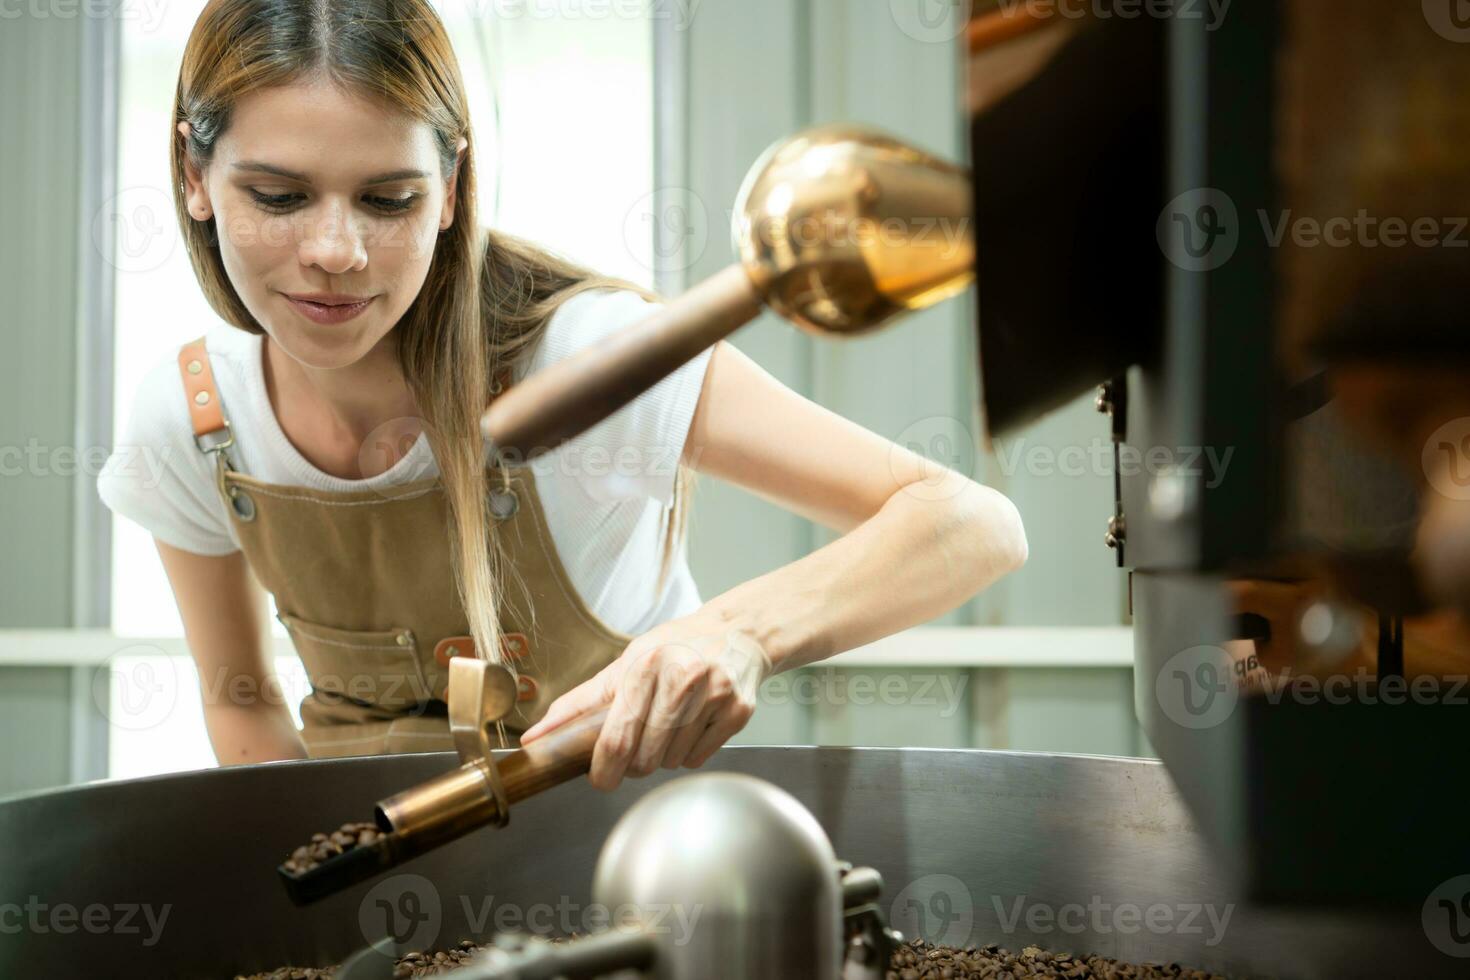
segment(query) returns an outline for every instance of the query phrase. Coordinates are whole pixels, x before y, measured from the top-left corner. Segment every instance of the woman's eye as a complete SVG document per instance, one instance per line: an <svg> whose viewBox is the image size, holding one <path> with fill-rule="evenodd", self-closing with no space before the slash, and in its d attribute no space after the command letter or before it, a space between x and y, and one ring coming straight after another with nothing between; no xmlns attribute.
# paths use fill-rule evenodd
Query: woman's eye
<svg viewBox="0 0 1470 980"><path fill-rule="evenodd" d="M386 213L392 214L406 212L420 196L414 193L400 198L388 198L372 196L365 198L371 205Z"/></svg>
<svg viewBox="0 0 1470 980"><path fill-rule="evenodd" d="M288 210L293 203L303 196L295 193L267 194L251 188L249 192L257 205L268 211L278 212Z"/></svg>
<svg viewBox="0 0 1470 980"><path fill-rule="evenodd" d="M274 213L283 213L290 210L305 198L304 194L292 192L269 194L250 188L249 193L256 204L264 210ZM388 214L400 214L409 210L421 195L412 193L403 197L393 198L370 195L362 198L368 205L381 213Z"/></svg>

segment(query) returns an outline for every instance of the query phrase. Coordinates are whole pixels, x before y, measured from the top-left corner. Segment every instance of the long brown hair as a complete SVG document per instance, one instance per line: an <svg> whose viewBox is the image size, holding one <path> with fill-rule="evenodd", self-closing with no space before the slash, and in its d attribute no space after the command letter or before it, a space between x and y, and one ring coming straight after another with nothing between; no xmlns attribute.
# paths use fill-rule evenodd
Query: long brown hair
<svg viewBox="0 0 1470 980"><path fill-rule="evenodd" d="M477 226L474 138L461 73L444 26L427 0L210 0L195 24L185 49L175 97L171 141L171 170L177 215L195 273L210 304L227 323L253 334L265 333L241 301L224 268L213 218L201 223L188 215L183 187L185 159L203 171L240 98L252 91L324 77L427 123L434 132L446 181L455 169L459 139L468 141L459 172L453 225L439 235L424 287L396 326L399 357L437 463L450 510L449 540L461 599L481 656L501 662L501 629L496 610L499 583L510 574L494 547L487 502L491 487L478 422L495 391L493 380L522 365L561 302L591 289L628 289L653 302L658 295L630 281L600 276L530 242ZM672 506L665 513L663 554L654 594L660 594L686 529L692 471L679 465ZM178 131L179 122L190 123L187 141ZM498 462L497 480L508 475Z"/></svg>

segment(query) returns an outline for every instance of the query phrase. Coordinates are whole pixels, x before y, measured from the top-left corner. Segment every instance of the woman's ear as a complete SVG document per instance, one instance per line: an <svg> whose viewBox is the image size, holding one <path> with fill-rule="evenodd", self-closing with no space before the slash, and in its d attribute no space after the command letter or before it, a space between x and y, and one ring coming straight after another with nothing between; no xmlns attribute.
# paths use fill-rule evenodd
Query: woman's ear
<svg viewBox="0 0 1470 980"><path fill-rule="evenodd" d="M467 138L461 137L458 142L454 169L447 183L445 199L441 214L440 231L446 231L452 226L457 194L458 177L463 164L465 154L468 144Z"/></svg>
<svg viewBox="0 0 1470 980"><path fill-rule="evenodd" d="M190 215L198 221L208 220L212 212L203 176L185 153L183 157L185 202ZM191 131L190 125L186 120L178 124L178 131L187 142Z"/></svg>

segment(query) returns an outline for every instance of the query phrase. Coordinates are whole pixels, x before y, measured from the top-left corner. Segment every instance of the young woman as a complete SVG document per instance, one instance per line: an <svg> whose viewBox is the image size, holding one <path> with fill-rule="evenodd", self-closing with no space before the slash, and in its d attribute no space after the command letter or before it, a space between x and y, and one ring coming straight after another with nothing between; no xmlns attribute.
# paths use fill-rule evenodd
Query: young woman
<svg viewBox="0 0 1470 980"><path fill-rule="evenodd" d="M529 466L486 465L477 420L499 390L647 315L659 298L631 283L603 278L476 222L473 137L459 69L442 25L428 3L369 0L212 0L192 31L179 73L171 154L177 209L195 271L208 301L231 328L188 345L152 371L138 393L124 441L98 483L105 502L154 534L201 676L210 741L221 763L451 748L444 707L449 657L478 655L510 663L522 679L509 730L526 742L598 705L611 710L595 751L591 781L602 789L661 767L698 766L748 722L761 680L934 618L1023 563L1027 547L1018 514L1005 497L908 452L792 393L727 343L705 352L610 419ZM726 479L844 535L799 561L701 603L682 549L692 470ZM270 684L265 586L311 678L299 734ZM159 484L133 476L125 454L145 449L166 462Z"/></svg>

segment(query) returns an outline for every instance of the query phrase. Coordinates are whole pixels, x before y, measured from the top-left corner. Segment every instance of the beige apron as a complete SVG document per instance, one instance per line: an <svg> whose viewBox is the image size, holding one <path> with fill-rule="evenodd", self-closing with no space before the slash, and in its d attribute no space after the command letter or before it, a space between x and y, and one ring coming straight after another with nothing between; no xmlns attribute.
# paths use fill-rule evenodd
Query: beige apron
<svg viewBox="0 0 1470 980"><path fill-rule="evenodd" d="M446 710L449 657L476 655L465 613L457 597L450 550L448 505L437 475L391 488L338 492L266 483L237 471L227 454L234 437L224 416L202 337L181 350L179 360L198 447L216 457L217 481L251 570L275 599L278 613L303 663L313 690L300 703L304 742L312 758L453 750ZM508 485L492 470L491 533L501 554L498 608L507 663L519 674L519 703L505 720L507 732L516 736L538 720L555 699L590 677L621 654L631 638L607 626L582 602L556 552L531 472L523 467L512 470Z"/></svg>

